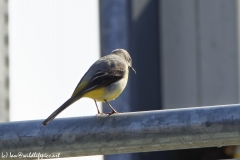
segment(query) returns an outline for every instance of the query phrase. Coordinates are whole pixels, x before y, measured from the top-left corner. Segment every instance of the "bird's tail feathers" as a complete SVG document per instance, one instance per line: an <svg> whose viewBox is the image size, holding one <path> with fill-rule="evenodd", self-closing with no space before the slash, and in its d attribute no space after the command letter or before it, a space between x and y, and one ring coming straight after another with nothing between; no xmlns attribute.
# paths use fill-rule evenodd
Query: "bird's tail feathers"
<svg viewBox="0 0 240 160"><path fill-rule="evenodd" d="M72 97L70 98L64 103L55 111L45 120L42 122L42 126L45 126L49 123L60 113L69 106L77 100L80 99L76 97Z"/></svg>

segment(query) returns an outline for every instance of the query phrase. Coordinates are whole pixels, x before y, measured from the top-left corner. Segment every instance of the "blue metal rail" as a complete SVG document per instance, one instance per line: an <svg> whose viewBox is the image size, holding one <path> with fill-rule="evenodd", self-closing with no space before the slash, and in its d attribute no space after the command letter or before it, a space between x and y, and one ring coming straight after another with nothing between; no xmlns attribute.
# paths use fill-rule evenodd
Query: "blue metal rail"
<svg viewBox="0 0 240 160"><path fill-rule="evenodd" d="M27 153L32 152L38 152L47 154L60 153L60 157L69 157L93 155L140 152L170 150L207 147L219 147L229 145L240 145L240 105L236 105L229 105L191 108L153 111L137 112L121 113L109 116L108 115L90 116L71 118L61 118L53 120L50 124L45 127L41 127L42 120L24 121L4 123L0 123L0 153L9 153L16 154L19 152Z"/></svg>

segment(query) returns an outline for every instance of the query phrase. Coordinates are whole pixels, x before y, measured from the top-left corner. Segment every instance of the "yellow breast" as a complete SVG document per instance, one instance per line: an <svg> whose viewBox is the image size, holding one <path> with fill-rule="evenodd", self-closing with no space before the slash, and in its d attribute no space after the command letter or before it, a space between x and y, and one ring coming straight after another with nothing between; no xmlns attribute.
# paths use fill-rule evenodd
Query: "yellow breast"
<svg viewBox="0 0 240 160"><path fill-rule="evenodd" d="M102 88L95 89L91 91L85 93L85 95L84 93L82 97L86 97L89 98L99 101L103 102L104 101L103 96L105 95L106 91L104 87L100 87Z"/></svg>
<svg viewBox="0 0 240 160"><path fill-rule="evenodd" d="M119 96L122 92L126 86L128 78L128 76L125 76L125 77L118 81L111 84L107 86L96 89L95 89L84 94L83 93L83 97L87 97L98 101L103 102L105 100L109 101L112 100L113 100Z"/></svg>

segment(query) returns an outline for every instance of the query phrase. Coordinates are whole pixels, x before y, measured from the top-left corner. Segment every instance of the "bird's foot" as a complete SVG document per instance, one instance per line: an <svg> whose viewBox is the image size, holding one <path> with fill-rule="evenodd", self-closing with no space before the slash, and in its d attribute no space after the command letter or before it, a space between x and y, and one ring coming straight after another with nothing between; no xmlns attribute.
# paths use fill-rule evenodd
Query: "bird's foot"
<svg viewBox="0 0 240 160"><path fill-rule="evenodd" d="M98 112L97 117L100 116L108 116L118 113L125 113L123 112L111 111L113 112L109 112L103 113L105 112L99 113Z"/></svg>
<svg viewBox="0 0 240 160"><path fill-rule="evenodd" d="M110 116L111 115L118 113L117 111L114 111L106 113L107 114Z"/></svg>
<svg viewBox="0 0 240 160"><path fill-rule="evenodd" d="M110 116L106 113L102 113L104 112L96 114L97 118L100 117L98 118L102 117L105 117Z"/></svg>

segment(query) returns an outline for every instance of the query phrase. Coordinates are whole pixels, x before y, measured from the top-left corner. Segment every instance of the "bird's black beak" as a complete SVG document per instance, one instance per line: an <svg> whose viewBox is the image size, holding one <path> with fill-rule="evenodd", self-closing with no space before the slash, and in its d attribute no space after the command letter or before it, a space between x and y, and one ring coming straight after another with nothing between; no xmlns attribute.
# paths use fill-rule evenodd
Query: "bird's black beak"
<svg viewBox="0 0 240 160"><path fill-rule="evenodd" d="M134 70L135 75L136 73L136 72L132 66L129 66L129 67L133 72Z"/></svg>

